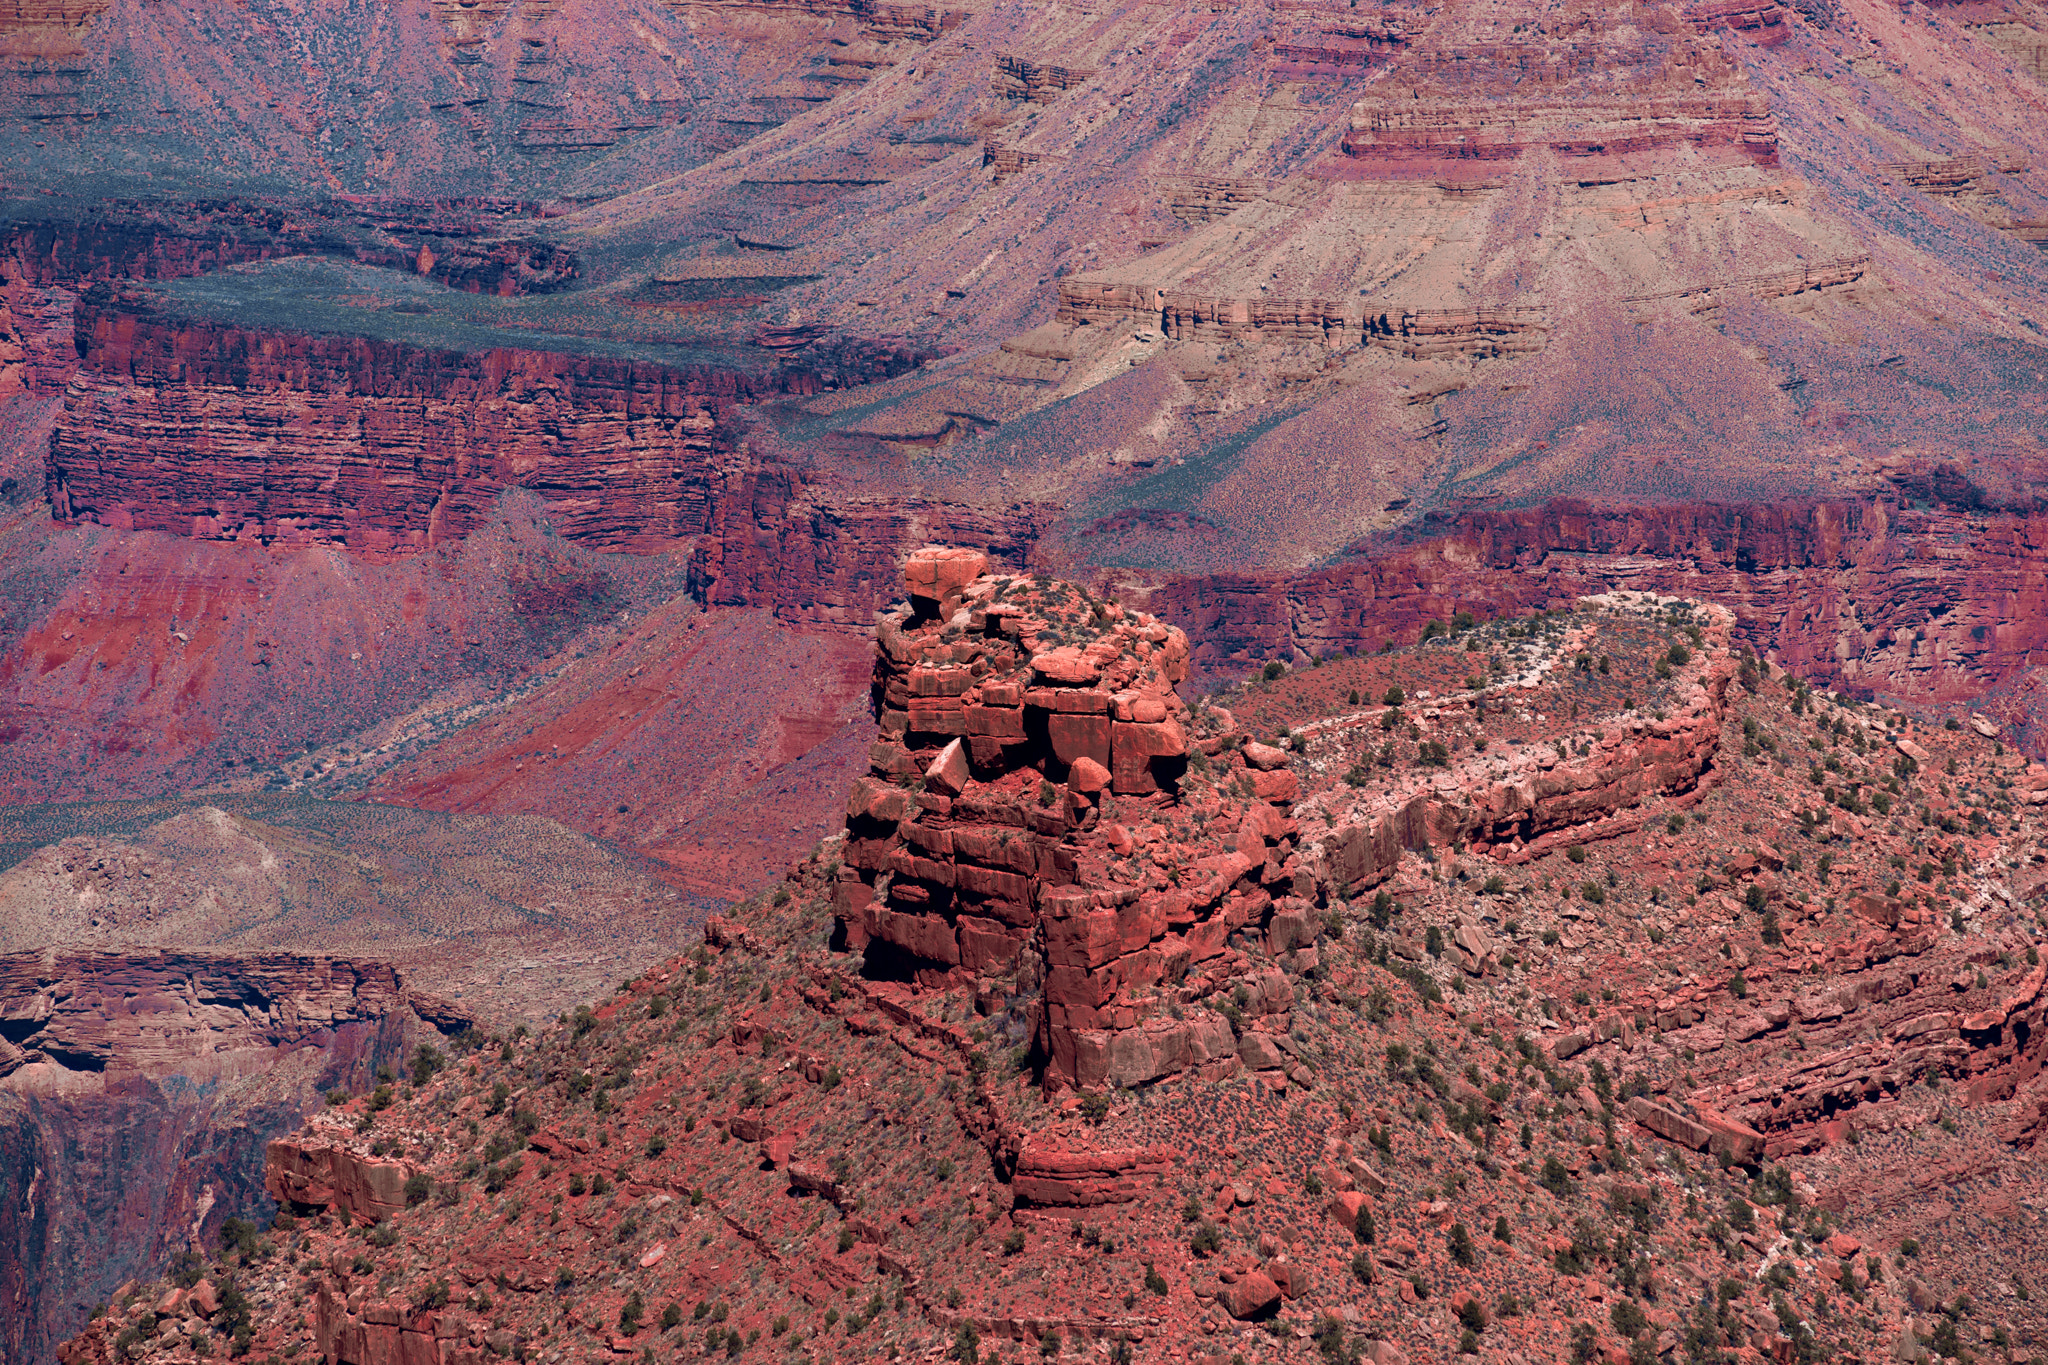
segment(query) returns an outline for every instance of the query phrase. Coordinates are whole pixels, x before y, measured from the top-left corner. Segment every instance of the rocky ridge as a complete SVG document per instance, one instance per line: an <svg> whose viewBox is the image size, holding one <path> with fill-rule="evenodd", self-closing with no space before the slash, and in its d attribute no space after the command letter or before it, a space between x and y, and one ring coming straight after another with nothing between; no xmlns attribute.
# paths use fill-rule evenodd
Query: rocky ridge
<svg viewBox="0 0 2048 1365"><path fill-rule="evenodd" d="M2030 675L2036 612L2007 606L2037 597L2044 582L2030 503L2008 506L1955 465L1896 458L1882 466L1895 491L1887 497L1766 509L1733 505L1608 509L1571 499L1523 512L1485 512L1433 519L1404 543L1360 545L1353 559L1300 575L1221 575L1160 585L1143 598L1152 608L1184 623L1195 642L1195 667L1212 674L1275 657L1299 660L1358 647L1418 639L1430 621L1448 621L1460 610L1495 614L1539 608L1611 590L1678 593L1711 600L1735 613L1734 638L1803 678L1900 705L1938 705L1997 694ZM2037 719L1986 700L1994 719L2037 753L2042 742ZM1970 572L1958 576L1943 547L1967 542ZM1907 501L1938 484L1949 490L1926 506Z"/></svg>
<svg viewBox="0 0 2048 1365"><path fill-rule="evenodd" d="M914 556L907 607L885 626L875 690L889 736L849 801L848 832L678 957L539 1034L483 1041L454 1068L348 1102L270 1153L271 1191L298 1204L181 1289L124 1291L64 1359L183 1358L214 1334L339 1362L665 1352L828 1356L1106 1353L1117 1358L1514 1358L1736 1351L1780 1358L1971 1351L2033 1358L2034 1085L2038 1083L2040 834L2048 776L1967 726L1947 730L1813 689L1726 644L1730 613L1681 599L1620 597L1486 623L1459 621L1424 648L1273 670L1199 714L1168 701L1180 651L1143 616L1053 581L985 576L972 552ZM1212 870L1269 899L1187 976L1138 986L1157 938L1119 932ZM1001 829L1032 853L1021 945L966 962L980 916L945 913ZM1194 1067L1081 1074L1059 1052L1101 1007L1111 1069L1169 1026L1209 1054ZM1114 726L1168 723L1186 737L1178 771L1117 761ZM1346 861L1422 798L1385 861ZM1062 710L1031 694L1102 694L1106 709ZM1095 906L1132 871L1131 901ZM1004 687L1029 668L1009 726ZM2004 1212L1952 1208L1958 1189Z"/></svg>

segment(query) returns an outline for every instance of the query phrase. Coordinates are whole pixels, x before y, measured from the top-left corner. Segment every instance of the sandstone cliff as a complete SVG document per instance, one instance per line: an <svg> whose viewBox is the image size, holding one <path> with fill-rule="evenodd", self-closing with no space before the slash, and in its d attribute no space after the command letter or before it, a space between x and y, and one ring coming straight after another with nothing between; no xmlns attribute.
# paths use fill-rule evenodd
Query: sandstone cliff
<svg viewBox="0 0 2048 1365"><path fill-rule="evenodd" d="M509 295L558 289L577 277L575 254L557 243L497 234L507 222L533 216L536 206L518 201L467 199L416 202L360 199L329 200L316 206L250 199L105 204L39 218L23 213L0 229L0 402L17 393L59 393L77 367L74 311L78 293L94 283L140 282L204 275L238 264L312 253L404 268L464 291Z"/></svg>
<svg viewBox="0 0 2048 1365"><path fill-rule="evenodd" d="M82 300L77 325L87 365L66 394L66 411L51 448L47 493L57 516L186 535L288 544L333 543L373 556L409 553L464 536L487 516L499 491L519 485L539 491L567 535L614 547L650 549L698 531L704 522L711 470L738 445L729 410L758 383L741 374L512 350L461 356L360 339L314 338L170 321L91 293ZM160 461L164 433L180 432L168 465ZM272 439L281 422L295 435L288 445Z"/></svg>
<svg viewBox="0 0 2048 1365"><path fill-rule="evenodd" d="M921 363L914 351L848 340L757 370L647 363L511 349L464 355L366 339L306 336L166 317L143 299L98 291L83 300L75 322L81 371L69 387L46 467L47 494L59 519L270 546L338 545L376 561L458 542L484 525L506 489L531 490L563 536L596 549L651 554L697 538L689 574L693 592L710 606L772 606L793 621L865 632L906 548L936 535L982 546L1005 561L1021 564L1047 515L1034 507L964 505L926 497L849 497L798 467L746 458L736 406L780 394L881 378Z"/></svg>

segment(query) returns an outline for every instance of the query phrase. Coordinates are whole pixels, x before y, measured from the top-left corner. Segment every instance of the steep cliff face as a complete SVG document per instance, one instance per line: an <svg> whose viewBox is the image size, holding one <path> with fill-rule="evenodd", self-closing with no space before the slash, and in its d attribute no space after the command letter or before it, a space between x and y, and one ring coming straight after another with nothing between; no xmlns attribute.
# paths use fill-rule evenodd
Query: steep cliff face
<svg viewBox="0 0 2048 1365"><path fill-rule="evenodd" d="M558 289L576 278L579 264L574 253L559 244L518 236L520 220L534 217L538 206L520 201L479 199L404 201L351 198L290 205L253 198L155 203L114 201L41 218L27 211L0 229L0 402L17 393L59 393L78 366L74 313L78 292L94 283L174 279L207 274L238 264L305 253L405 268L465 292L513 295Z"/></svg>
<svg viewBox="0 0 2048 1365"><path fill-rule="evenodd" d="M1021 570L1030 560L1036 541L1057 514L1050 506L1014 503L982 507L923 497L863 497L838 494L826 483L787 465L759 465L725 472L706 531L692 553L689 570L692 593L711 607L768 607L789 622L866 635L871 630L875 611L897 599L902 560L913 547L937 541L977 549L998 565Z"/></svg>
<svg viewBox="0 0 2048 1365"><path fill-rule="evenodd" d="M47 493L57 518L206 539L340 546L374 559L406 555L462 539L486 521L499 494L520 487L539 495L561 535L593 547L643 553L663 551L685 538L777 516L803 492L799 474L737 460L742 430L734 406L786 392L804 394L915 370L923 356L889 343L850 341L781 365L687 367L509 348L466 354L361 338L315 336L166 317L144 299L95 289L81 299L74 324L81 371L70 385L47 463ZM819 560L843 560L814 574L827 589L873 575L871 539L893 558L919 512L947 512L915 500L905 508L800 508L780 516L809 524ZM801 597L810 575L757 562L740 574L782 574L778 598ZM981 530L984 539L1016 538L998 515ZM738 588L718 599L756 603L765 590ZM719 577L723 558L713 554L699 578ZM975 514L960 514L961 531L975 530Z"/></svg>
<svg viewBox="0 0 2048 1365"><path fill-rule="evenodd" d="M1877 499L1796 506L1747 505L1603 508L1579 502L1426 521L1411 544L1361 546L1351 560L1301 576L1219 576L1164 585L1151 596L1153 608L1186 625L1197 644L1196 664L1216 669L1298 651L1319 654L1418 638L1426 623L1467 609L1492 614L1530 609L1617 587L1712 598L1736 613L1736 637L1813 682L1926 703L1974 698L2027 673L2048 637L2048 524L2036 508L1999 509Z"/></svg>
<svg viewBox="0 0 2048 1365"><path fill-rule="evenodd" d="M461 1022L445 1005L418 1002L388 964L280 954L240 958L181 952L45 952L0 955L0 1303L0 1346L10 1360L41 1361L121 1281L154 1273L169 1255L210 1239L226 1218L265 1210L263 1163L267 1140L296 1126L329 1086L366 1082L380 1063L398 1061L414 1041L439 1037L414 1005L451 1030Z"/></svg>
<svg viewBox="0 0 2048 1365"><path fill-rule="evenodd" d="M101 221L93 223L50 221L16 224L0 238L0 402L18 393L59 393L78 363L72 342L77 291L94 280L164 278L197 274L240 261L259 259L280 247L269 241L240 240L242 224L221 224L210 231L173 229L162 223Z"/></svg>
<svg viewBox="0 0 2048 1365"><path fill-rule="evenodd" d="M251 539L267 544L335 544L375 557L405 554L464 537L487 517L497 494L515 485L539 492L565 535L609 548L652 550L703 529L712 467L737 446L731 405L758 392L760 381L740 373L511 350L468 356L358 338L321 338L163 319L95 294L82 299L76 326L86 365L70 388L48 464L48 496L57 517L213 539Z"/></svg>

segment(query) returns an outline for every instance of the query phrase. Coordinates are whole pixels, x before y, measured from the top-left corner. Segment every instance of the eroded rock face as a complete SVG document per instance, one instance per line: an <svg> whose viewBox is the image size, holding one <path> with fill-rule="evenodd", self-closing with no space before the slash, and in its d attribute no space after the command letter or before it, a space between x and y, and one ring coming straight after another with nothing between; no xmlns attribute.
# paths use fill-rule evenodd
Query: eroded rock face
<svg viewBox="0 0 2048 1365"><path fill-rule="evenodd" d="M1387 882L1408 854L1464 846L1523 862L1641 805L1692 790L1716 755L1734 657L1727 648L1733 617L1723 609L1624 595L1594 601L1532 678L1606 642L1602 622L1683 612L1699 653L1658 657L1657 702L1585 722L1591 735L1518 750L1466 748L1476 717L1516 706L1513 686L1435 701L1418 717L1443 757L1382 782L1321 783L1303 804L1319 834L1308 843L1291 808L1304 797L1294 761L1305 744L1317 771L1335 761L1317 741L1293 738L1294 751L1246 739L1226 712L1190 713L1173 689L1185 671L1185 636L1159 622L1055 581L988 575L978 552L934 547L913 554L904 575L911 603L881 623L874 692L884 738L848 800L848 838L837 903L846 946L865 953L870 971L922 982L979 981L987 994L1028 993L1034 1037L1058 1083L1130 1086L1185 1072L1287 1074L1294 1066L1284 1024L1294 996L1286 973L1312 970L1332 903ZM1494 945L1474 923L1453 944L1472 972L1486 970ZM1188 801L1178 780L1192 756L1211 776ZM1227 989L1237 1017L1185 1009ZM1374 736L1409 720L1391 706L1368 732ZM1280 1017L1272 1030L1242 1017Z"/></svg>
<svg viewBox="0 0 2048 1365"><path fill-rule="evenodd" d="M404 1162L363 1156L344 1145L299 1137L274 1139L265 1150L264 1189L281 1204L319 1206L344 1210L355 1220L374 1222L405 1207L405 1182L411 1170Z"/></svg>
<svg viewBox="0 0 2048 1365"><path fill-rule="evenodd" d="M2038 1341L2042 1310L1999 1289L2026 1260L2041 1181L2043 981L2034 910L2048 881L2040 837L2048 774L1957 717L1953 728L1825 694L1725 646L1728 616L1688 599L1615 599L1453 628L1430 645L1280 672L1230 693L1234 714L1181 710L1189 766L1167 791L1115 791L1115 762L1056 758L1048 731L978 765L963 699L1031 663L1033 691L1086 692L1122 666L1086 597L1052 580L992 580L1040 626L1005 637L973 551L918 556L880 695L901 737L876 754L890 780L858 786L847 838L822 844L778 889L705 926L703 946L638 975L587 1014L488 1046L388 1104L354 1096L272 1149L274 1172L350 1211L301 1221L296 1263L234 1267L255 1306L253 1354L324 1351L353 1365L554 1344L630 1357L663 1339L646 1309L705 1302L704 1331L868 1335L934 1358L971 1333L1010 1357L1057 1330L1067 1347L1166 1361L1257 1317L1347 1322L1346 1345L1381 1363L1448 1354L1475 1302L1545 1305L1489 1322L1482 1350L1562 1360L1588 1330L1609 1359L1682 1338L1689 1304L1724 1296L1719 1348L1785 1360L1813 1350L1923 1358L1913 1327L1967 1293L1986 1330ZM1410 848L1368 901L1320 870L1320 837L1351 808L1435 790L1448 810L1487 805L1489 756L1516 751L1555 784L1495 838ZM919 957L967 943L959 882L1008 832L1033 915L1011 969ZM1718 717L1700 772L1652 756L1639 787L1624 781L1627 717L1671 720L1694 706ZM154 1286L69 1345L66 1360L100 1362L166 1293ZM394 1141L423 1194L366 1244L356 1216L398 1177ZM818 932L829 907L871 937L858 958ZM1300 784L1288 810L1251 794L1260 774ZM162 1353L183 1361L187 1333L225 1332L189 1314ZM977 679L956 694L922 684L956 667ZM919 945L880 939L877 904ZM989 1215L959 1234L962 1196ZM1190 945L1237 922L1213 952Z"/></svg>
<svg viewBox="0 0 2048 1365"><path fill-rule="evenodd" d="M1071 1084L1129 1083L1197 1068L1235 1070L1237 1041L1220 1015L1167 1018L1157 988L1168 983L1198 999L1223 980L1226 938L1236 929L1260 930L1275 901L1262 885L1291 886L1292 823L1273 805L1296 794L1293 773L1243 767L1234 841L1188 849L1190 877L1153 886L1119 860L1132 847L1130 832L1104 815L1176 810L1194 722L1174 688L1185 675L1188 643L1181 631L1060 582L990 574L979 551L932 547L913 553L903 574L910 603L881 622L873 691L883 737L848 800L848 845L836 902L846 944L866 954L871 970L921 980L1006 979L1036 995L1032 1028L1057 1077ZM1220 973L1204 985L1180 984L1204 963ZM1292 999L1280 984L1273 1009Z"/></svg>
<svg viewBox="0 0 2048 1365"><path fill-rule="evenodd" d="M1045 527L1055 519L1055 509L1033 504L974 506L921 497L850 497L792 465L762 463L723 472L716 486L716 499L688 563L691 592L707 607L767 607L789 624L867 636L878 611L894 598L905 551L937 540L982 552L991 564L1022 570Z"/></svg>
<svg viewBox="0 0 2048 1365"><path fill-rule="evenodd" d="M532 489L563 536L591 549L658 554L694 537L688 576L693 594L707 606L772 607L790 623L865 633L891 592L901 554L934 536L981 548L997 561L1021 566L1052 514L1033 505L972 506L929 497L851 497L796 467L743 456L735 404L881 379L918 367L924 356L912 348L856 341L756 370L658 364L506 348L470 355L379 341L241 328L162 315L145 299L90 290L73 322L80 361L34 370L69 388L45 466L45 489L58 519L267 546L335 546L382 561L461 541L485 526L506 489ZM20 342L26 375L55 344Z"/></svg>
<svg viewBox="0 0 2048 1365"><path fill-rule="evenodd" d="M89 294L76 321L87 363L69 389L47 466L47 492L57 517L211 539L257 539L269 544L335 544L375 556L406 554L458 539L485 521L499 492L518 485L540 490L564 534L595 545L645 550L704 529L715 460L736 448L729 406L754 394L756 381L738 373L512 350L465 356L363 339L317 338L163 319Z"/></svg>
<svg viewBox="0 0 2048 1365"><path fill-rule="evenodd" d="M554 243L518 238L475 241L510 220L533 217L538 206L514 200L470 198L426 201L331 201L318 207L243 200L153 205L103 204L86 214L15 223L0 231L0 401L18 393L59 394L80 364L74 344L74 311L79 292L95 283L174 279L212 273L233 265L299 254L322 254L376 265L399 266L465 292L513 295L558 289L577 277L575 254Z"/></svg>
<svg viewBox="0 0 2048 1365"><path fill-rule="evenodd" d="M388 964L282 954L235 957L194 953L48 953L0 955L0 1256L0 1292L11 1306L0 1326L0 1345L11 1359L44 1359L120 1281L151 1272L176 1251L211 1240L225 1218L257 1212L264 1206L264 1143L299 1124L329 1086L366 1082L379 1063L399 1060L415 1040L439 1037L420 1012L453 1031L464 1021L444 1003L417 1000Z"/></svg>
<svg viewBox="0 0 2048 1365"><path fill-rule="evenodd" d="M195 1060L213 1058L225 1076L242 1053L292 1047L346 1025L410 1012L409 992L388 964L282 954L236 957L164 951L152 953L12 953L0 958L0 1016L10 1024L0 1057L0 1075L16 1093L80 1089L80 1077L176 1072L196 1079Z"/></svg>

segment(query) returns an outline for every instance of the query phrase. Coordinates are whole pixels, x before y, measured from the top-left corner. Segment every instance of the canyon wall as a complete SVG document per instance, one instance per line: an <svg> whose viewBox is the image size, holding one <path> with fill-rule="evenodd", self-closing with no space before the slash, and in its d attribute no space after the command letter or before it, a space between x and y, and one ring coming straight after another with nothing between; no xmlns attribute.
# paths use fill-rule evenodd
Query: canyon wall
<svg viewBox="0 0 2048 1365"><path fill-rule="evenodd" d="M57 518L189 537L288 546L333 545L383 560L461 540L486 522L500 493L515 487L537 493L563 536L596 549L655 554L697 536L689 574L694 592L709 606L772 606L789 621L865 632L889 595L901 554L934 538L983 547L1000 562L1021 564L1048 516L1023 506L982 508L927 499L842 497L793 467L747 458L733 407L784 392L805 394L915 369L923 357L886 339L847 339L761 369L683 366L506 348L469 354L359 338L322 337L165 317L146 301L96 287L81 297L74 322L80 372L70 381L46 466L47 495Z"/></svg>
<svg viewBox="0 0 2048 1365"><path fill-rule="evenodd" d="M124 1280L154 1273L168 1256L215 1235L224 1219L266 1209L262 1172L267 1141L296 1127L329 1086L366 1084L380 1063L399 1063L414 1041L440 1037L422 1015L453 1031L462 1021L448 1005L414 996L389 964L284 954L232 957L171 951L124 954L55 950L0 956L0 1305L0 1352L9 1360L41 1360Z"/></svg>
<svg viewBox="0 0 2048 1365"><path fill-rule="evenodd" d="M260 259L278 249L275 243L244 240L232 227L205 232L177 230L155 222L102 221L93 223L39 222L16 224L0 238L0 402L19 393L59 393L78 364L73 345L75 303L78 290L89 282L117 279L166 279L199 274L241 261Z"/></svg>
<svg viewBox="0 0 2048 1365"><path fill-rule="evenodd" d="M83 367L69 387L49 456L46 489L56 517L210 539L337 545L374 556L411 553L462 537L482 523L503 489L529 487L546 501L563 535L606 548L648 551L704 528L712 466L737 448L731 406L761 393L763 380L734 371L510 349L465 354L360 338L320 337L162 318L141 302L90 289L80 300L76 326Z"/></svg>
<svg viewBox="0 0 2048 1365"><path fill-rule="evenodd" d="M80 217L18 221L0 229L0 402L17 393L59 393L78 367L73 311L79 290L93 283L176 279L207 274L238 264L306 253L413 271L465 292L504 295L545 292L571 283L580 268L575 254L553 243L517 236L493 237L499 227L539 214L538 206L517 201L477 199L401 201L357 197L289 207L253 199L100 206Z"/></svg>
<svg viewBox="0 0 2048 1365"><path fill-rule="evenodd" d="M690 561L690 589L706 607L769 607L786 622L867 635L877 610L896 600L902 556L922 544L943 543L977 549L1004 567L1023 569L1037 540L1056 519L1055 509L1031 503L984 507L917 497L844 498L790 466L758 465L724 472L705 534L698 541Z"/></svg>

